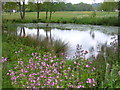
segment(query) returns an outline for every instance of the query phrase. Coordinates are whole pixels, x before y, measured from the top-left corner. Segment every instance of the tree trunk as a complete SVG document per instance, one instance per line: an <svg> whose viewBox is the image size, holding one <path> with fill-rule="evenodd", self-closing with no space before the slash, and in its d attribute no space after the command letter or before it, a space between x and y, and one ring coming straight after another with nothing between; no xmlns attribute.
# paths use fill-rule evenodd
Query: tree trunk
<svg viewBox="0 0 120 90"><path fill-rule="evenodd" d="M37 19L39 19L40 12L39 3L37 1Z"/></svg>
<svg viewBox="0 0 120 90"><path fill-rule="evenodd" d="M37 39L39 39L39 27L37 27Z"/></svg>
<svg viewBox="0 0 120 90"><path fill-rule="evenodd" d="M12 10L10 10L10 16L12 14Z"/></svg>
<svg viewBox="0 0 120 90"><path fill-rule="evenodd" d="M25 0L23 2L23 18L22 19L26 18L25 17Z"/></svg>
<svg viewBox="0 0 120 90"><path fill-rule="evenodd" d="M19 2L18 1L20 11L20 15L21 19L23 18L22 13L21 3Z"/></svg>
<svg viewBox="0 0 120 90"><path fill-rule="evenodd" d="M25 1L23 1L23 5L22 6L20 2L18 2L20 11L20 15L21 19L24 19L25 17Z"/></svg>
<svg viewBox="0 0 120 90"><path fill-rule="evenodd" d="M49 20L51 21L52 15L52 11L50 11L50 16Z"/></svg>
<svg viewBox="0 0 120 90"><path fill-rule="evenodd" d="M46 10L46 20L47 22L48 14L48 10Z"/></svg>
<svg viewBox="0 0 120 90"><path fill-rule="evenodd" d="M27 36L26 35L25 32L25 28L23 27L22 26L23 32L23 37Z"/></svg>

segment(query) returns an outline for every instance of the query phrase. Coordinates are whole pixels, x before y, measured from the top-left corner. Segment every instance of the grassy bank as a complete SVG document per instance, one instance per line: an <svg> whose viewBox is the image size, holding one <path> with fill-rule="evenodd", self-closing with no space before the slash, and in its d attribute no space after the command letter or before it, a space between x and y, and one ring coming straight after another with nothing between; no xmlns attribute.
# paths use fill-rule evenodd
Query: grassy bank
<svg viewBox="0 0 120 90"><path fill-rule="evenodd" d="M3 30L2 45L2 58L3 68L2 73L3 77L3 88L120 88L120 78L119 72L120 68L119 63L118 54L115 48L116 46L111 47L107 48L106 57L103 56L105 52L103 50L96 60L91 61L80 58L79 57L74 60L66 60L63 53L60 54L62 55L58 57L57 53L56 53L49 48L51 47L47 47L48 43L41 44L38 40L28 37L19 37L15 35L14 34L14 29L8 29L7 24L6 26ZM115 44L114 42L110 44ZM44 45L44 48L42 48L43 46ZM7 30L4 29L6 28Z"/></svg>
<svg viewBox="0 0 120 90"><path fill-rule="evenodd" d="M52 18L53 19L49 22L54 23L69 23L84 24L99 25L103 25L118 26L118 12L96 12L96 16L95 13L94 15L92 11L87 12L86 10L86 12L74 11L72 12L66 11L64 12L57 12L53 13ZM11 15L8 13L3 13L2 18L3 16L3 23L5 22L9 22L9 21L13 23L31 23L46 22L45 17L45 12L40 12L40 18L38 21L36 17L37 15L37 13L35 12L27 12L25 18L25 20L21 20L20 17L19 13L14 13Z"/></svg>

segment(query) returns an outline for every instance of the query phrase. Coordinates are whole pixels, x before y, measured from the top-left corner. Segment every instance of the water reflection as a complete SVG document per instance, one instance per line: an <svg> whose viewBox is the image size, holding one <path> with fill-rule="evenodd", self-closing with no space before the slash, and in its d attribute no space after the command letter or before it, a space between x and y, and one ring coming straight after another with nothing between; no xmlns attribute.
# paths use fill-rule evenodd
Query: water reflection
<svg viewBox="0 0 120 90"><path fill-rule="evenodd" d="M20 31L19 36L24 37L26 36L25 29L24 27L20 27Z"/></svg>
<svg viewBox="0 0 120 90"><path fill-rule="evenodd" d="M24 37L27 36L36 37L38 39L44 40L44 39L48 40L48 42L52 43L54 39L55 40L60 40L66 42L70 42L68 43L69 49L68 47L67 53L68 57L73 57L75 54L76 50L76 46L77 44L82 45L82 49L85 50L87 50L89 52L86 56L86 58L92 58L92 59L96 58L98 54L99 54L102 49L102 46L109 46L111 41L113 41L112 37L115 36L116 39L117 37L117 35L115 35L107 34L101 31L97 30L92 30L95 28L90 28L87 30L73 30L75 29L67 30L62 30L59 28L55 28L49 27L46 25L45 27L41 27L37 26L33 28L24 27L20 27L20 25L17 30L17 34Z"/></svg>

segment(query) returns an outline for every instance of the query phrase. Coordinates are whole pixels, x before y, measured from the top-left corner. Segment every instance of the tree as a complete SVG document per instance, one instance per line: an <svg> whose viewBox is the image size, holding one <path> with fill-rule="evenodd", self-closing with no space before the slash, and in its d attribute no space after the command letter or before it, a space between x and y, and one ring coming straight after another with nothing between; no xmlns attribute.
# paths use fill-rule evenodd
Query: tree
<svg viewBox="0 0 120 90"><path fill-rule="evenodd" d="M11 15L13 10L17 8L17 4L14 2L5 2L3 6L4 10L10 12L10 16Z"/></svg>
<svg viewBox="0 0 120 90"><path fill-rule="evenodd" d="M20 1L20 0L18 1L20 2L17 2L19 6L20 13L21 19L24 19L25 17L25 0Z"/></svg>
<svg viewBox="0 0 120 90"><path fill-rule="evenodd" d="M29 0L27 7L27 11L30 12L35 12L36 10L36 4L34 2L30 2Z"/></svg>
<svg viewBox="0 0 120 90"><path fill-rule="evenodd" d="M112 2L107 2L109 1L104 2L100 5L99 10L110 11L114 11L117 7L118 9L118 4L119 3L115 2L115 0L112 0Z"/></svg>
<svg viewBox="0 0 120 90"><path fill-rule="evenodd" d="M56 11L58 7L57 6L58 4L57 3L61 2L62 0L44 0L43 2L45 3L43 3L44 8L46 12L46 22L48 22L48 12L50 12L49 22L51 20L52 17L52 13ZM63 1L64 1L64 0Z"/></svg>

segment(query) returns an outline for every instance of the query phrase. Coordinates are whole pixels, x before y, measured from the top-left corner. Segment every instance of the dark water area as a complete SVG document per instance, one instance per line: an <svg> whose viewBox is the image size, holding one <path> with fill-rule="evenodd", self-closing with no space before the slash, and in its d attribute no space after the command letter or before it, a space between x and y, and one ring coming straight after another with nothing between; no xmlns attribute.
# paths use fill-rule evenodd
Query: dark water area
<svg viewBox="0 0 120 90"><path fill-rule="evenodd" d="M18 36L27 37L25 36L30 36L37 39L41 39L41 40L46 38L54 40L60 40L66 43L68 43L68 50L66 51L68 58L73 58L76 52L76 49L78 44L80 45L82 50L84 50L88 52L85 57L86 58L97 57L97 56L101 50L102 46L107 46L107 47L111 46L111 42L117 40L118 27L106 26L87 25L69 24L56 24L52 23L48 25L49 24L43 23L39 23L35 24L30 23L26 24L19 24L17 27L17 32L16 32Z"/></svg>

